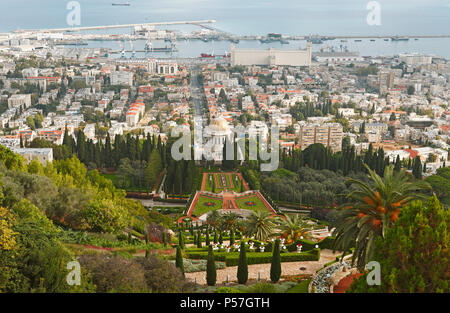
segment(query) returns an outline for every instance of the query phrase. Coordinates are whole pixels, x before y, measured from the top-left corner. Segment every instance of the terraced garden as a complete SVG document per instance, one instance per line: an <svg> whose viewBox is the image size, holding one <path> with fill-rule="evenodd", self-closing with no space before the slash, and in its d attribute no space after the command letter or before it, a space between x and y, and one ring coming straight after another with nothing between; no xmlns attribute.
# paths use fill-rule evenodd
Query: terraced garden
<svg viewBox="0 0 450 313"><path fill-rule="evenodd" d="M258 196L254 195L247 197L236 198L236 202L239 208L241 209L255 211L268 211L267 207L264 204L259 198Z"/></svg>
<svg viewBox="0 0 450 313"><path fill-rule="evenodd" d="M223 203L222 199L216 199L208 197L202 196L200 196L194 209L193 214L194 215L198 217L210 211L213 211L222 209Z"/></svg>

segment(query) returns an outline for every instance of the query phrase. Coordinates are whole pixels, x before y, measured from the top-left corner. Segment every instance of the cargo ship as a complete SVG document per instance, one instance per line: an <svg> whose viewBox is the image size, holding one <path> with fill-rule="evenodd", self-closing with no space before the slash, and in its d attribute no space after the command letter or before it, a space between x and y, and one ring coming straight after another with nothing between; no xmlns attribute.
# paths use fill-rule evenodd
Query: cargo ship
<svg viewBox="0 0 450 313"><path fill-rule="evenodd" d="M230 57L230 53L226 53L223 55L217 55L213 54L201 53L200 57L203 58L213 58L217 59L228 58Z"/></svg>
<svg viewBox="0 0 450 313"><path fill-rule="evenodd" d="M125 2L127 3L112 3L112 6L130 6L131 5L130 2Z"/></svg>
<svg viewBox="0 0 450 313"><path fill-rule="evenodd" d="M397 37L393 37L392 36L391 41L409 41L409 38L404 37L400 37L396 36Z"/></svg>

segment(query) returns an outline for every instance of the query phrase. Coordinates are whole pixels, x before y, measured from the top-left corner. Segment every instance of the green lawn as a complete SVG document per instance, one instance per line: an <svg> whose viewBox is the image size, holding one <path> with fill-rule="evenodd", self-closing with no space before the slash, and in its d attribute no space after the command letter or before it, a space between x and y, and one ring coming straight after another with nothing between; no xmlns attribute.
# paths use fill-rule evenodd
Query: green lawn
<svg viewBox="0 0 450 313"><path fill-rule="evenodd" d="M205 197L200 196L198 200L196 205L193 211L193 216L194 214L197 218L198 217L210 211L214 211L217 210L222 209L223 203L222 199L212 199ZM214 206L207 206L203 204L207 202L211 202L214 203Z"/></svg>
<svg viewBox="0 0 450 313"><path fill-rule="evenodd" d="M287 293L308 293L308 287L311 280L312 279L308 279L302 281L287 291Z"/></svg>
<svg viewBox="0 0 450 313"><path fill-rule="evenodd" d="M255 195L252 195L254 196L238 199L240 198L236 199L236 202L239 208L242 209L256 211L264 211L269 212L268 210L262 201ZM254 202L255 204L256 205L252 206L245 204L248 202Z"/></svg>

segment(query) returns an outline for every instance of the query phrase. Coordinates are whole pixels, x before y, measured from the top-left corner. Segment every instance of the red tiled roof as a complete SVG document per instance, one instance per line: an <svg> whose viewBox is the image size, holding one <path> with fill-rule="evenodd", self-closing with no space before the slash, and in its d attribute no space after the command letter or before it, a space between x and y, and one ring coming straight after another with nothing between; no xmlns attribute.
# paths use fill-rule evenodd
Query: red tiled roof
<svg viewBox="0 0 450 313"><path fill-rule="evenodd" d="M406 151L410 154L410 158L415 158L418 154L419 153L415 150L409 149L405 149L405 151Z"/></svg>

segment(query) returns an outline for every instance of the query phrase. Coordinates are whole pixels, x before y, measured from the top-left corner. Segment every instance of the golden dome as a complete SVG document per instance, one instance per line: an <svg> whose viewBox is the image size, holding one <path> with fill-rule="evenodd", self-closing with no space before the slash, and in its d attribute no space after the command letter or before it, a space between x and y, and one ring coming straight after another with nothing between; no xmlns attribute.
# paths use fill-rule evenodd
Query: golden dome
<svg viewBox="0 0 450 313"><path fill-rule="evenodd" d="M221 117L213 119L210 123L210 127L212 130L219 131L227 131L229 128L228 122L222 117Z"/></svg>

